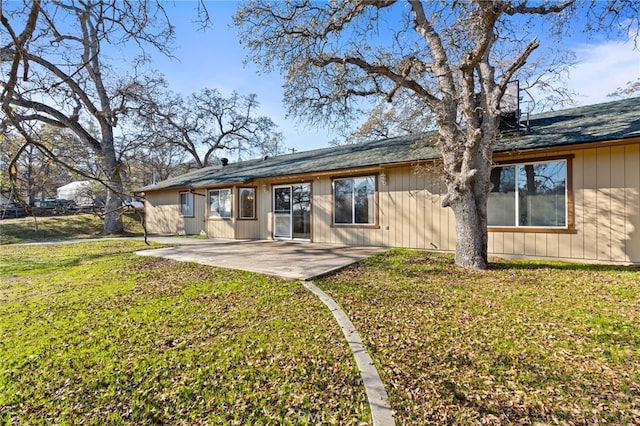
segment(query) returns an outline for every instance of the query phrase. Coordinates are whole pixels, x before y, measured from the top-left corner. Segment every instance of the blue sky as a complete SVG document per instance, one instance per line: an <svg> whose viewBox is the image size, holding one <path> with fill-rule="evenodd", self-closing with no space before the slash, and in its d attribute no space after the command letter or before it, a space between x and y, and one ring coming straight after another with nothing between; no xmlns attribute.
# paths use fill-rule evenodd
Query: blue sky
<svg viewBox="0 0 640 426"><path fill-rule="evenodd" d="M174 5L165 5L171 21L176 27L176 48L174 55L179 59L157 58L154 66L166 76L172 91L187 95L207 87L216 89L226 96L234 90L243 95L255 93L261 106L260 113L271 118L285 135L285 147L299 151L326 147L334 136L325 130L296 124L293 119L287 119L285 109L282 103L283 93L283 78L278 74L258 75L258 68L252 64L245 65L246 52L238 41L236 29L232 25L232 17L240 3L235 1L207 1L207 5L213 25L205 31L200 30L200 25L195 20L197 3L193 1L176 1Z"/></svg>
<svg viewBox="0 0 640 426"><path fill-rule="evenodd" d="M197 2L185 0L164 4L177 34L175 55L178 59L157 58L153 66L165 75L173 91L187 95L207 87L216 89L226 96L234 90L244 95L256 93L261 106L260 114L269 116L278 124L286 139L285 145L298 151L326 147L335 136L323 129L310 128L304 124L298 124L291 118L287 119L282 100L283 92L282 88L283 78L278 74L258 75L256 67L252 64L243 65L246 53L238 41L236 29L231 24L233 14L240 3L236 1L206 1L207 6L214 25L205 32L199 30L199 24L195 22ZM573 69L566 84L579 94L575 99L577 106L609 101L607 95L628 82L640 78L640 52L634 50L633 41L577 40L573 47L581 64Z"/></svg>

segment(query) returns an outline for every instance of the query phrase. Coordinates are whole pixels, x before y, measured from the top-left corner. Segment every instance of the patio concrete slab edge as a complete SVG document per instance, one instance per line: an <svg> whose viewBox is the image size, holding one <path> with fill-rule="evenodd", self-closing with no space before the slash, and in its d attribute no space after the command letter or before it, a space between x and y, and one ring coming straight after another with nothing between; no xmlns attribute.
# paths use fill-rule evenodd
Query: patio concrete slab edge
<svg viewBox="0 0 640 426"><path fill-rule="evenodd" d="M383 252L387 248L379 247L348 246L313 243L258 240L248 241L213 239L186 241L175 238L152 239L152 240L173 245L169 247L143 250L135 253L140 255L162 257L180 261L189 261L212 266L249 271L288 279L303 280L326 274L349 265L366 257Z"/></svg>
<svg viewBox="0 0 640 426"><path fill-rule="evenodd" d="M374 426L390 426L395 425L392 410L388 401L388 396L385 390L384 385L373 362L352 322L346 314L334 300L310 281L304 281L303 285L320 299L331 311L335 319L341 328L352 352L361 375L370 407Z"/></svg>

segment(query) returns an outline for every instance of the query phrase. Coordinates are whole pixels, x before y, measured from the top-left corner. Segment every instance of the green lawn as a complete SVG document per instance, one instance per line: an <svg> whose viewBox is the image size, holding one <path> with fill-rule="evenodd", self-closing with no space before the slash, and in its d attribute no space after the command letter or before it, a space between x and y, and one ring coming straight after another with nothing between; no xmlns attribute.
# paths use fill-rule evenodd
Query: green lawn
<svg viewBox="0 0 640 426"><path fill-rule="evenodd" d="M60 240L72 238L97 238L102 237L104 221L100 216L89 214L70 215L46 217L27 217L16 219L8 219L0 220L0 244L9 244ZM143 229L136 214L123 214L123 221L125 232L124 236L143 235Z"/></svg>
<svg viewBox="0 0 640 426"><path fill-rule="evenodd" d="M128 424L239 424L370 424L371 418L361 381L344 338L326 307L299 283L254 274L137 256L133 252L147 247L143 242L121 240L38 246L0 245L0 424ZM385 382L398 425L447 424L640 424L640 268L523 261L494 261L490 271L466 271L454 266L452 256L405 250L392 250L314 282L341 304L361 334Z"/></svg>
<svg viewBox="0 0 640 426"><path fill-rule="evenodd" d="M451 256L393 249L384 255L375 257L315 283L341 304L365 339L390 394L390 400L399 424L640 424L640 268L538 262L496 261L489 272L466 271L455 267Z"/></svg>
<svg viewBox="0 0 640 426"><path fill-rule="evenodd" d="M0 246L0 424L14 425L85 424L185 424L317 424L321 422L356 425L371 419L359 376L342 333L325 306L299 283L254 274L137 256L132 251L145 248L144 243L133 241L105 241L64 245Z"/></svg>

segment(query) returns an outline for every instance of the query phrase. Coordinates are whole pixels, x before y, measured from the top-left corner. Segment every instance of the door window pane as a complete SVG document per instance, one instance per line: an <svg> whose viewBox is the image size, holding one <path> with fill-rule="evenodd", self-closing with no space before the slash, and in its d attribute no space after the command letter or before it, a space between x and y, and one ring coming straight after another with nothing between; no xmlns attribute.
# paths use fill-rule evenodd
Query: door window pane
<svg viewBox="0 0 640 426"><path fill-rule="evenodd" d="M293 221L293 238L309 238L311 233L310 218L311 220L311 202L310 198L311 194L311 188L310 184L292 185L293 199L292 219Z"/></svg>
<svg viewBox="0 0 640 426"><path fill-rule="evenodd" d="M274 213L291 213L291 190L289 186L285 188L274 188Z"/></svg>
<svg viewBox="0 0 640 426"><path fill-rule="evenodd" d="M287 238L291 238L291 216L283 214L276 214L274 217L274 236L277 237Z"/></svg>

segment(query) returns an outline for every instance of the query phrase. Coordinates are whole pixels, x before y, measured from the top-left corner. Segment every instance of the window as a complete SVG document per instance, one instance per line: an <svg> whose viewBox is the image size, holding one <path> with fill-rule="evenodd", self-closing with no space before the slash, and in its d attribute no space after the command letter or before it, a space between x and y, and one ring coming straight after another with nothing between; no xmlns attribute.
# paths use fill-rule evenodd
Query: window
<svg viewBox="0 0 640 426"><path fill-rule="evenodd" d="M194 200L192 192L179 192L180 202L180 214L184 217L194 217Z"/></svg>
<svg viewBox="0 0 640 426"><path fill-rule="evenodd" d="M249 188L239 188L239 210L238 217L241 219L255 219L255 188L251 187Z"/></svg>
<svg viewBox="0 0 640 426"><path fill-rule="evenodd" d="M362 177L334 180L334 224L361 225L375 225L375 176Z"/></svg>
<svg viewBox="0 0 640 426"><path fill-rule="evenodd" d="M209 190L209 218L231 218L231 189L219 189L215 190Z"/></svg>
<svg viewBox="0 0 640 426"><path fill-rule="evenodd" d="M491 180L494 185L488 201L488 225L495 227L549 227L566 228L568 224L567 160L552 161L509 165L495 167L492 171Z"/></svg>

